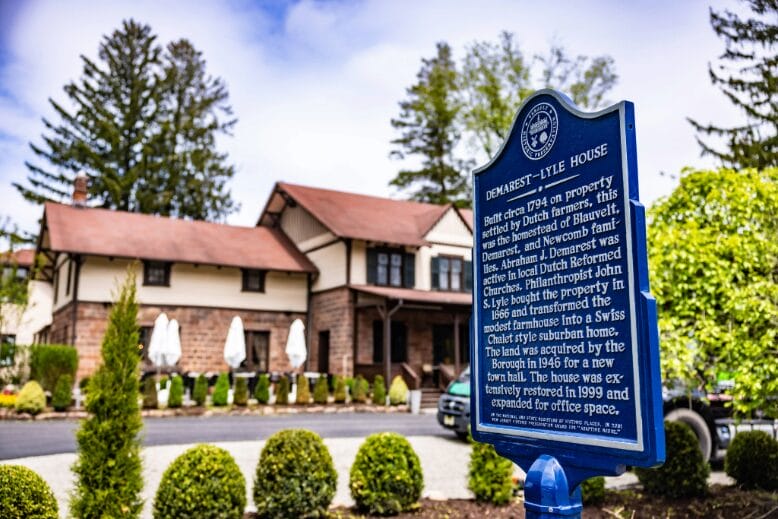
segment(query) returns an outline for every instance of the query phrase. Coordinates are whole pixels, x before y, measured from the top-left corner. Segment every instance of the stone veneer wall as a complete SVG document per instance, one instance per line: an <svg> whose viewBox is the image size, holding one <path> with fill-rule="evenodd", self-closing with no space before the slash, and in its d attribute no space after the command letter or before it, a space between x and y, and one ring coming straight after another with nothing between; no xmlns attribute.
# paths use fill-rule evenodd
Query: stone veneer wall
<svg viewBox="0 0 778 519"><path fill-rule="evenodd" d="M314 371L318 369L318 362L319 332L329 330L330 336L329 369L331 373L349 376L353 375L353 296L351 290L347 286L313 294L311 300L311 328L309 336L309 350L308 369ZM344 358L346 359L344 372Z"/></svg>
<svg viewBox="0 0 778 519"><path fill-rule="evenodd" d="M178 364L181 371L216 372L229 370L223 359L223 350L228 328L234 316L240 316L246 330L270 332L269 363L271 372L292 370L284 350L290 325L294 319L299 318L305 322L306 317L304 313L256 311L215 308L141 305L138 320L140 326L151 326L160 312L165 312L169 319L177 319L181 328L182 357ZM79 352L79 362L78 379L91 374L96 370L100 359L100 349L110 309L110 304L79 302L78 306L76 346ZM60 322L70 326L71 312L69 305L55 313L51 332L57 330Z"/></svg>

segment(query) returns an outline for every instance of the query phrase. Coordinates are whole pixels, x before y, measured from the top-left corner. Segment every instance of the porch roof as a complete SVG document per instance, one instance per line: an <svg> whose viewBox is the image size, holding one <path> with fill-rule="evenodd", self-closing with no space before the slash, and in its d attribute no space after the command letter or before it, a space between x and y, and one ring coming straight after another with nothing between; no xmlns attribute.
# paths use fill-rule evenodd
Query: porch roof
<svg viewBox="0 0 778 519"><path fill-rule="evenodd" d="M472 306L472 295L468 292L457 292L431 291L369 285L352 285L349 287L359 292L382 297L393 300L401 300L409 302L424 303L447 305L455 305Z"/></svg>

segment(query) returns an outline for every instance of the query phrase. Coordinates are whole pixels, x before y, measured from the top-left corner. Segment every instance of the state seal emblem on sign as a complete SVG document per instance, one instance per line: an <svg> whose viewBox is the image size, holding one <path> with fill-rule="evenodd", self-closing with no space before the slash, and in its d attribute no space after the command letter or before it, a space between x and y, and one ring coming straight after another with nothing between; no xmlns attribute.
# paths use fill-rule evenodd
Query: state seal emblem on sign
<svg viewBox="0 0 778 519"><path fill-rule="evenodd" d="M527 158L534 160L542 159L551 149L556 139L558 132L558 120L557 113L553 106L548 103L539 103L530 110L525 117L521 127L521 134L520 134L522 149Z"/></svg>

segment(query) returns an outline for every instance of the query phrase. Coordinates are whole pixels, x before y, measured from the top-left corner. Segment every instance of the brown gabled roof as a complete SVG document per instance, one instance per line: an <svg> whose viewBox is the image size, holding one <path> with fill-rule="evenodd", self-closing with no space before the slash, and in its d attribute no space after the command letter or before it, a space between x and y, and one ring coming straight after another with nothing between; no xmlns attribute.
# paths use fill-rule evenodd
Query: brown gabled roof
<svg viewBox="0 0 778 519"><path fill-rule="evenodd" d="M401 300L407 302L454 305L472 305L472 294L469 292L456 292L434 291L367 285L350 285L351 288L357 291L386 298L392 300Z"/></svg>
<svg viewBox="0 0 778 519"><path fill-rule="evenodd" d="M80 208L54 203L46 203L44 211L44 228L48 234L47 248L53 251L105 256L224 266L292 272L316 272L316 268L280 231L264 227L243 227L102 209Z"/></svg>
<svg viewBox="0 0 778 519"><path fill-rule="evenodd" d="M5 265L16 265L20 267L30 268L33 265L35 256L35 249L29 248L24 249L19 249L12 252L8 251L0 253L0 264Z"/></svg>
<svg viewBox="0 0 778 519"><path fill-rule="evenodd" d="M259 220L259 225L272 225L271 213L283 209L283 200L288 198L300 205L335 235L340 237L400 245L421 246L427 243L423 237L451 206L398 200L278 182Z"/></svg>
<svg viewBox="0 0 778 519"><path fill-rule="evenodd" d="M474 232L474 221L473 223L474 214L472 209L458 208L458 212L469 228L471 232Z"/></svg>

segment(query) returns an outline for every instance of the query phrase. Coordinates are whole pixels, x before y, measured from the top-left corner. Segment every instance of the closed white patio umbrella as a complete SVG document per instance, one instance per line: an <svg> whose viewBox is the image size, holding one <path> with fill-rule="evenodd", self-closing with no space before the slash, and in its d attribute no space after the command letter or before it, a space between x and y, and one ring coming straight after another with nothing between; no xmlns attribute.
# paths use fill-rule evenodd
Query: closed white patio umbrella
<svg viewBox="0 0 778 519"><path fill-rule="evenodd" d="M305 328L303 322L299 319L297 319L291 324L285 351L293 368L297 368L303 365L303 364L307 358L307 351L304 332Z"/></svg>
<svg viewBox="0 0 778 519"><path fill-rule="evenodd" d="M167 344L167 337L169 321L164 311L155 320L149 345L148 356L153 365L159 368L165 364L165 356Z"/></svg>
<svg viewBox="0 0 778 519"><path fill-rule="evenodd" d="M224 358L227 364L233 369L239 367L246 357L246 352L244 330L241 318L239 316L235 316L230 324L224 349Z"/></svg>
<svg viewBox="0 0 778 519"><path fill-rule="evenodd" d="M164 359L166 365L171 366L175 365L181 357L181 346L179 328L179 322L175 319L171 319L167 328L167 338Z"/></svg>

